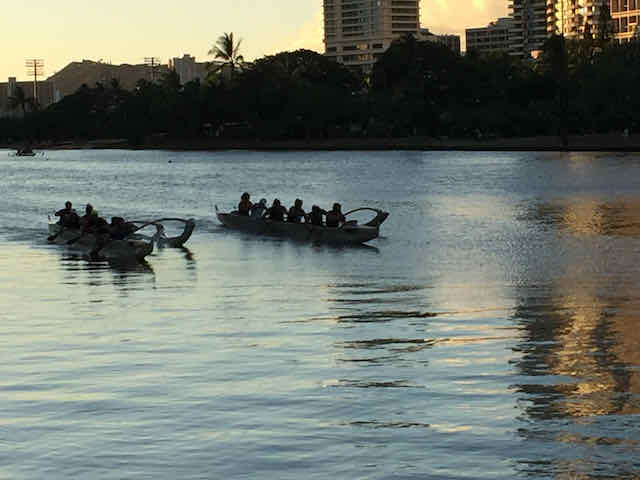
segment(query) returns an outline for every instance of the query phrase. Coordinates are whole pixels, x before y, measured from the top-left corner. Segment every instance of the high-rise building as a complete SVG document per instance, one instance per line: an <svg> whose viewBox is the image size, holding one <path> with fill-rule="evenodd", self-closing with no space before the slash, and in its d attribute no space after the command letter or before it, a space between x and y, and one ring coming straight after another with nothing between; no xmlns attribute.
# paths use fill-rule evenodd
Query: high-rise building
<svg viewBox="0 0 640 480"><path fill-rule="evenodd" d="M596 36L600 27L601 16L601 7L605 2L608 4L610 0L551 0L547 0L547 31L549 35L553 34L562 35L567 38L582 38L587 31ZM617 4L629 1L627 0L614 0ZM615 2L611 0L612 4Z"/></svg>
<svg viewBox="0 0 640 480"><path fill-rule="evenodd" d="M466 29L465 33L466 39L466 52L475 51L485 54L488 53L509 52L510 48L510 34L513 24L513 20L509 17L501 18L485 27Z"/></svg>
<svg viewBox="0 0 640 480"><path fill-rule="evenodd" d="M510 15L513 20L513 25L510 31L510 54L521 57L528 58L540 50L548 35L547 30L547 0L510 0L509 7L511 11Z"/></svg>
<svg viewBox="0 0 640 480"><path fill-rule="evenodd" d="M168 68L174 70L177 74L182 85L195 80L204 81L211 68L216 69L223 63L219 62L211 62L210 64L206 62L196 62L196 58L188 54L184 54L182 58L176 57L169 60L168 64Z"/></svg>
<svg viewBox="0 0 640 480"><path fill-rule="evenodd" d="M637 38L640 32L637 26L640 22L640 0L610 0L610 10L613 23L613 27L614 37L619 41L627 41L632 38Z"/></svg>
<svg viewBox="0 0 640 480"><path fill-rule="evenodd" d="M412 34L417 36L420 27L419 0L324 0L324 39L326 56L346 65L366 72L370 71L375 62L389 46L394 39L406 34Z"/></svg>

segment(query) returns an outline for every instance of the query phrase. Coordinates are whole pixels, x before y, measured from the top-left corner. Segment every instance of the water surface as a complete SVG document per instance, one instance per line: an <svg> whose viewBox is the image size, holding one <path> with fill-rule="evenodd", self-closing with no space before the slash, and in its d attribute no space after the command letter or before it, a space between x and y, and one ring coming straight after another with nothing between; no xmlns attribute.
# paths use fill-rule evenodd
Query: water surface
<svg viewBox="0 0 640 480"><path fill-rule="evenodd" d="M640 156L619 154L354 152L273 152L49 151L34 158L15 158L0 150L0 406L0 478L201 479L205 478L492 479L535 478L591 479L640 478L640 363L638 326L640 265ZM341 248L256 237L223 229L214 217L214 205L231 210L245 189L256 199L279 197L287 207L297 198L326 207L339 200L345 211L365 205L391 212L380 237L364 248ZM185 249L155 251L144 265L126 269L85 260L74 251L46 244L46 219L69 198L79 210L89 201L105 216L120 215L133 220L163 217L195 218L198 226Z"/></svg>

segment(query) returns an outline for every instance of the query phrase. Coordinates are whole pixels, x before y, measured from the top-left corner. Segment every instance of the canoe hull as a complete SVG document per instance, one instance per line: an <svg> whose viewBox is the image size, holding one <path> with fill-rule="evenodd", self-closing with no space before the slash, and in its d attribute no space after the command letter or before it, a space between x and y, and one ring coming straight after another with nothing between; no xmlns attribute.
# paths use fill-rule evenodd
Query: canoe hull
<svg viewBox="0 0 640 480"><path fill-rule="evenodd" d="M279 222L261 218L255 218L229 213L217 212L216 214L219 221L227 228L260 235L281 236L290 238L300 241L308 241L316 243L345 244L361 244L376 238L380 235L378 226L360 225L346 225L337 228L322 226L316 226L304 223Z"/></svg>
<svg viewBox="0 0 640 480"><path fill-rule="evenodd" d="M99 259L116 262L124 262L141 261L153 251L153 242L126 239L128 240L110 240L96 253ZM77 229L63 229L58 223L49 223L49 242L60 245L64 245L84 253L90 254L95 251L97 243L97 238L91 234L80 236L80 231ZM68 245L69 240L75 240L72 245Z"/></svg>

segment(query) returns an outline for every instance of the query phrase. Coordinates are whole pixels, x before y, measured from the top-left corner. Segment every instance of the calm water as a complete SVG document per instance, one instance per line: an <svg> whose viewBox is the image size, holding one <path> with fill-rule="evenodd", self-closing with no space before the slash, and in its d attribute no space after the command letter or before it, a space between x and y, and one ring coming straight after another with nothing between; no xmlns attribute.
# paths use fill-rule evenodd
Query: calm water
<svg viewBox="0 0 640 480"><path fill-rule="evenodd" d="M0 153L0 479L379 479L579 479L640 478L640 156L605 154L339 152L327 153L57 151L31 158L16 158ZM213 216L214 204L230 210L243 190L290 205L296 197L327 207L337 199L346 210L366 205L392 212L371 248L334 248L252 236L224 230ZM143 267L125 269L89 262L45 241L47 216L69 199L80 209L89 200L103 215L142 219L165 216L197 219L197 228L186 249L156 251Z"/></svg>

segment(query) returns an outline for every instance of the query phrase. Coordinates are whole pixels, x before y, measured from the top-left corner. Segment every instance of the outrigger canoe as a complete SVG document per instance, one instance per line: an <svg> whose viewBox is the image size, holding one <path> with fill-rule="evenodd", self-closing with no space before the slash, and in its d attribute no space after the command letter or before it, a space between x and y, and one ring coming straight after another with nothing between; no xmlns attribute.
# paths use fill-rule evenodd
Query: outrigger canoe
<svg viewBox="0 0 640 480"><path fill-rule="evenodd" d="M95 259L105 260L115 262L125 262L142 261L148 255L152 253L154 244L153 240L148 241L139 239L110 240L102 247L97 249L98 238L92 234L86 234L82 235L79 229L69 228L65 228L57 223L49 223L49 233L48 242L60 245L67 245L71 248L81 251Z"/></svg>
<svg viewBox="0 0 640 480"><path fill-rule="evenodd" d="M145 257L153 252L154 244L159 248L170 247L182 247L189 239L195 227L195 222L192 218L187 220L176 218L165 218L151 221L136 221L128 222L136 225L136 232L148 226L156 226L156 234L149 236L139 233L134 233L128 236L123 240L117 240L111 239L107 240L104 246L96 249L98 240L94 234L81 235L79 229L65 228L57 223L49 223L49 242L61 245L67 245L75 249L81 250L95 258L118 262L142 261ZM175 221L184 223L184 230L179 236L171 237L166 237L163 221Z"/></svg>
<svg viewBox="0 0 640 480"><path fill-rule="evenodd" d="M375 218L364 224L358 224L355 220L349 221L339 227L318 226L307 223L298 223L274 221L260 217L251 217L232 212L226 213L220 212L216 204L215 209L218 220L227 228L255 234L282 236L301 241L310 241L316 243L345 244L362 244L378 237L380 230L380 225L385 221L389 214L381 210L365 207L356 209L345 213L345 217L358 211L369 210L376 213Z"/></svg>

